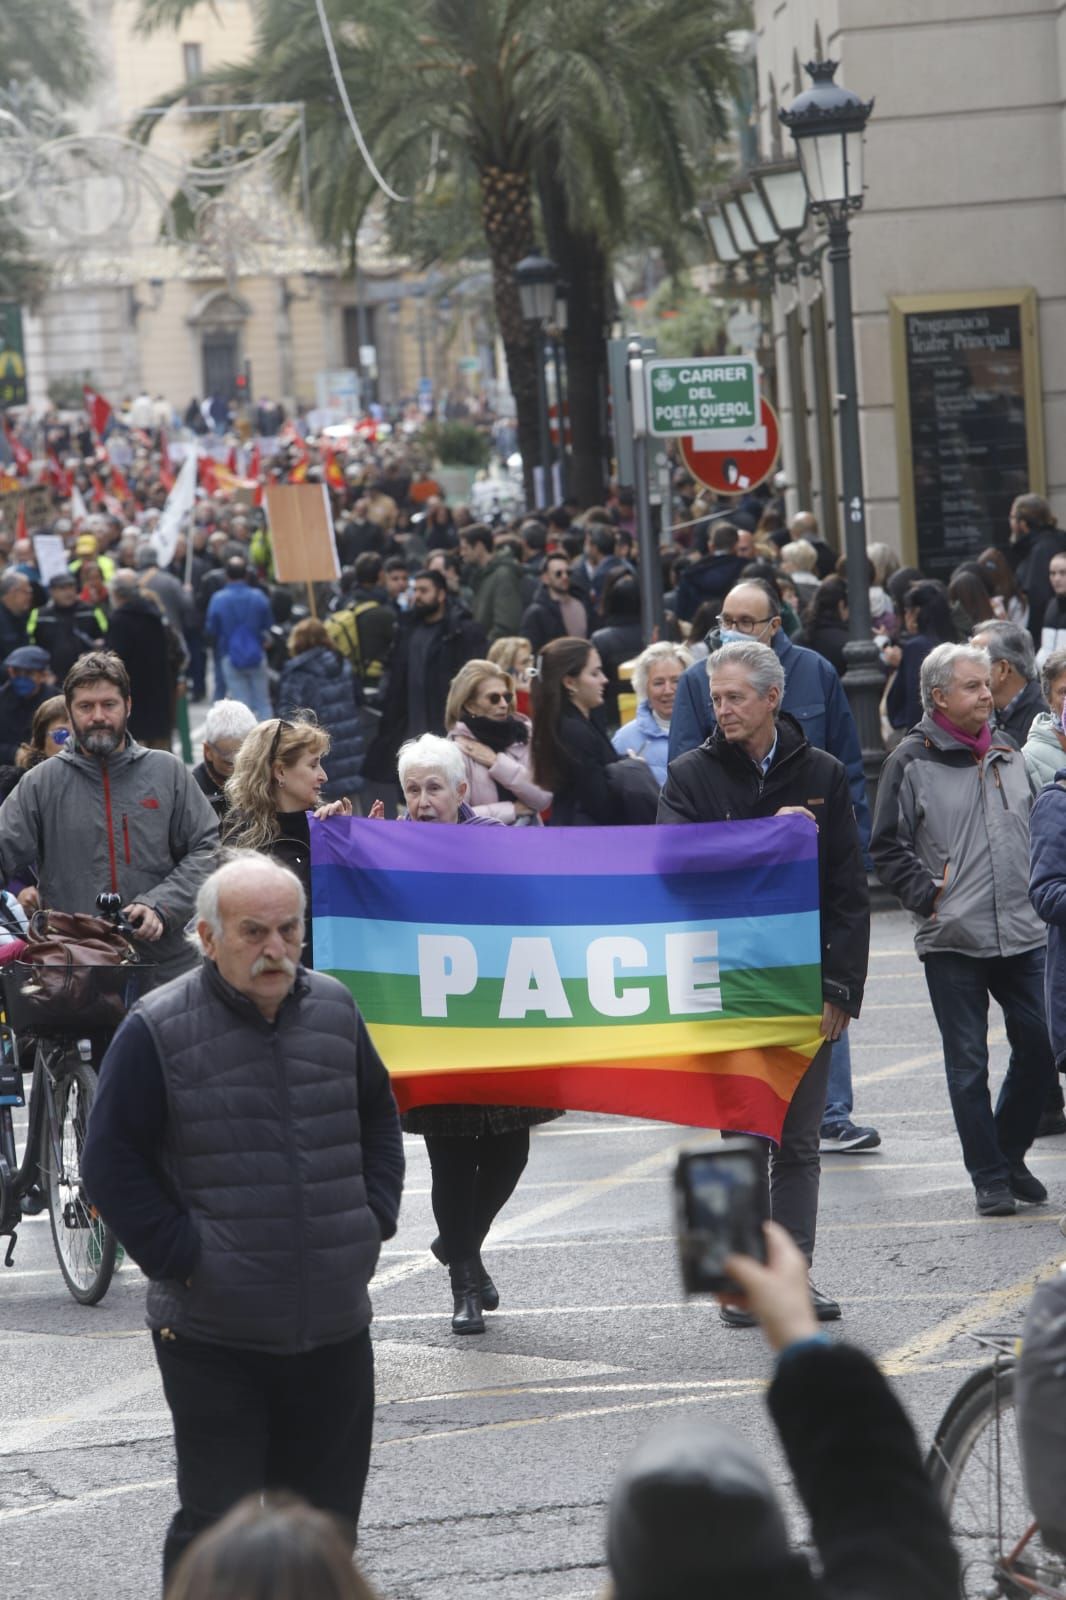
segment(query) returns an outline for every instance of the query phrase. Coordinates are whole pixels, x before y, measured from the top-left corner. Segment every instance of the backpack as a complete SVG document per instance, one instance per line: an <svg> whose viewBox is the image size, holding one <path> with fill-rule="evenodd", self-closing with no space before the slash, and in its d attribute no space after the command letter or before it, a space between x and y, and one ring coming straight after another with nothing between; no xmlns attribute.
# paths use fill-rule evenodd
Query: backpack
<svg viewBox="0 0 1066 1600"><path fill-rule="evenodd" d="M264 655L259 636L256 630L246 622L241 622L234 629L229 638L227 649L227 656L233 667L239 670L251 670L263 663Z"/></svg>
<svg viewBox="0 0 1066 1600"><path fill-rule="evenodd" d="M374 681L382 676L384 664L376 661L370 663L369 672L364 670L361 642L358 626L358 618L362 614L377 607L378 601L364 601L355 606L337 612L325 621L325 627L332 643L339 653L352 664L353 671L358 678Z"/></svg>

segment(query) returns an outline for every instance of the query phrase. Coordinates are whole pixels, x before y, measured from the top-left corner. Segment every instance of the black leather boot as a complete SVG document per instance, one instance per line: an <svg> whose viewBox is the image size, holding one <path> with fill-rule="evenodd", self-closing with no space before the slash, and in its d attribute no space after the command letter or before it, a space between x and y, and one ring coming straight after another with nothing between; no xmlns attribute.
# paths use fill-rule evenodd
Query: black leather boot
<svg viewBox="0 0 1066 1600"><path fill-rule="evenodd" d="M456 1334L479 1334L485 1331L479 1283L479 1277L476 1259L467 1259L448 1266L454 1301L452 1328Z"/></svg>
<svg viewBox="0 0 1066 1600"><path fill-rule="evenodd" d="M475 1267L480 1287L480 1297L483 1310L496 1311L500 1303L498 1290L487 1270L478 1251L475 1261ZM441 1238L438 1234L430 1244L431 1253L443 1264L448 1265Z"/></svg>
<svg viewBox="0 0 1066 1600"><path fill-rule="evenodd" d="M480 1297L482 1306L485 1311L495 1311L498 1307L500 1302L498 1290L494 1282L484 1265L479 1252L476 1261L476 1268L480 1289Z"/></svg>

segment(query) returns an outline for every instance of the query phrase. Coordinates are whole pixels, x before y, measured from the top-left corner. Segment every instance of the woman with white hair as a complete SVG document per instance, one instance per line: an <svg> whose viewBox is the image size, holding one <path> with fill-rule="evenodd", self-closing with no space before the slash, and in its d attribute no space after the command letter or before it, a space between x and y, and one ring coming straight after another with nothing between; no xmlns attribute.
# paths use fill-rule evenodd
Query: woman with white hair
<svg viewBox="0 0 1066 1600"><path fill-rule="evenodd" d="M505 1106L448 1104L411 1109L402 1118L404 1130L424 1135L432 1173L431 1202L439 1233L429 1246L439 1261L448 1267L453 1297L452 1330L459 1335L485 1332L483 1312L497 1309L500 1295L481 1258L481 1248L494 1219L513 1192L528 1161L531 1126L560 1117L558 1110ZM398 777L411 822L501 825L495 818L477 815L466 802L467 786L464 758L455 743L428 733L401 746L398 757ZM384 820L384 806L378 800L368 815Z"/></svg>
<svg viewBox="0 0 1066 1600"><path fill-rule="evenodd" d="M638 755L647 762L660 786L666 781L670 725L679 679L694 657L686 646L671 642L660 642L647 647L636 660L633 672L633 685L638 702L635 718L618 729L611 741L617 753Z"/></svg>
<svg viewBox="0 0 1066 1600"><path fill-rule="evenodd" d="M225 698L214 703L208 712L203 725L202 761L192 770L192 776L221 821L228 813L229 801L224 788L233 774L236 757L245 738L256 725L256 717L243 702Z"/></svg>

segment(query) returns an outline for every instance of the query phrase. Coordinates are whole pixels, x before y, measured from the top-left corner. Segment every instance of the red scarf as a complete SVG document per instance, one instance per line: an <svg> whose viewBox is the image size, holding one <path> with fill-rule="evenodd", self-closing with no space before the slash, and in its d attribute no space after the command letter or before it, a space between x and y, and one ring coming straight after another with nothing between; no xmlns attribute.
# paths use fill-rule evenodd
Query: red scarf
<svg viewBox="0 0 1066 1600"><path fill-rule="evenodd" d="M933 722L952 738L970 750L978 760L982 760L992 744L991 730L987 721L977 736L968 733L956 726L943 712L937 710L932 713Z"/></svg>

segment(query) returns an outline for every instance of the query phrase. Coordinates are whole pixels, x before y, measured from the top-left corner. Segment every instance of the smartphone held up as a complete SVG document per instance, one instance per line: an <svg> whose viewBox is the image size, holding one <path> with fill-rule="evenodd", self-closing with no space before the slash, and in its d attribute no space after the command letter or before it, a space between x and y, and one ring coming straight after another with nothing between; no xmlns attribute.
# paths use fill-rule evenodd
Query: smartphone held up
<svg viewBox="0 0 1066 1600"><path fill-rule="evenodd" d="M766 1251L763 1223L768 1219L766 1203L765 1150L760 1140L739 1138L716 1145L680 1152L674 1176L679 1261L685 1295L712 1294L734 1291L738 1288L726 1274L724 1264L729 1254L743 1254L765 1263Z"/></svg>

